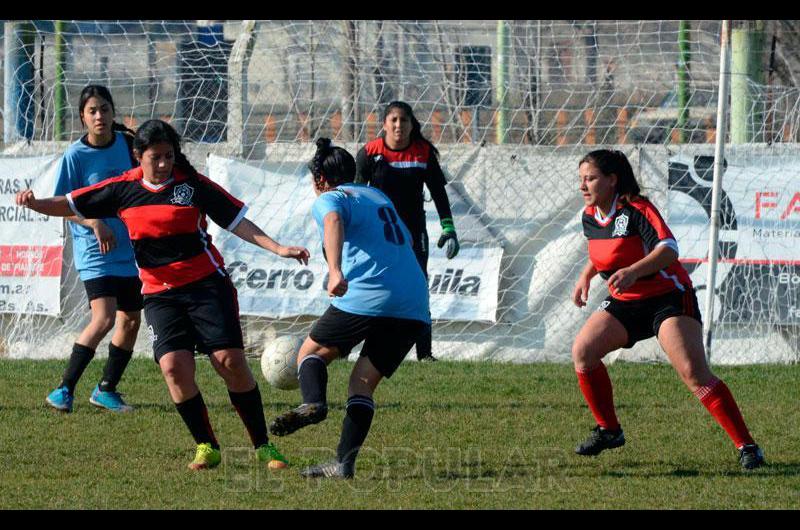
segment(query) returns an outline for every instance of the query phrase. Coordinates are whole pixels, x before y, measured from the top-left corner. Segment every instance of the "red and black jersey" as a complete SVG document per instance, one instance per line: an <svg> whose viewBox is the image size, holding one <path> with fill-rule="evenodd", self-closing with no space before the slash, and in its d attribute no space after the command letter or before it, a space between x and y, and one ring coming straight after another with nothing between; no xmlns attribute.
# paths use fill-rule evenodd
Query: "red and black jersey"
<svg viewBox="0 0 800 530"><path fill-rule="evenodd" d="M423 185L427 185L438 212L440 219L453 218L445 188L445 178L431 145L422 139L413 140L407 148L399 151L389 149L382 137L369 142L358 152L356 160L356 183L368 184L381 190L391 199L400 217L415 237L425 230L425 221Z"/></svg>
<svg viewBox="0 0 800 530"><path fill-rule="evenodd" d="M170 179L156 186L144 180L142 168L135 168L119 176L108 179L98 184L78 189L66 195L72 210L81 218L119 217L125 225L129 233L143 286L142 294L152 294L189 284L217 272L224 275L224 263L221 255L213 245L207 230L206 214L218 225L232 231L243 218L248 207L205 176L191 177L176 167Z"/></svg>
<svg viewBox="0 0 800 530"><path fill-rule="evenodd" d="M658 246L666 245L678 252L677 244L673 235L660 214L651 202L643 198L638 198L630 202L621 203L615 199L609 215L605 218L596 207L590 206L585 209L582 218L584 234L589 239L589 257L592 263L603 279L607 279L617 270L634 264L646 256ZM622 301L639 300L667 293L676 289L683 291L692 290L692 284L687 272L677 260L673 264L651 275L640 278L626 291L620 294L610 292L611 296Z"/></svg>

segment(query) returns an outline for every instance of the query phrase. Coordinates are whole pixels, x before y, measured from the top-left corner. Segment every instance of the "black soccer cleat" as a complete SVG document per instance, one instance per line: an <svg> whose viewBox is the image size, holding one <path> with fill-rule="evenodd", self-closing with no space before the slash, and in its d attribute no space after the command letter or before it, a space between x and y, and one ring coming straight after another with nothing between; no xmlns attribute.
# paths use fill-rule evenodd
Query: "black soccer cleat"
<svg viewBox="0 0 800 530"><path fill-rule="evenodd" d="M309 478L331 478L352 479L354 475L354 463L341 463L337 461L332 461L326 463L310 466L303 469L300 473L302 477Z"/></svg>
<svg viewBox="0 0 800 530"><path fill-rule="evenodd" d="M269 426L270 433L277 436L284 436L292 433L306 426L318 423L326 419L328 411L327 405L323 403L305 403L275 418Z"/></svg>
<svg viewBox="0 0 800 530"><path fill-rule="evenodd" d="M743 469L750 470L763 466L765 462L762 450L755 443L742 446L739 450L739 461Z"/></svg>
<svg viewBox="0 0 800 530"><path fill-rule="evenodd" d="M427 355L420 356L416 359L421 362L435 362L439 360L431 354L427 354Z"/></svg>
<svg viewBox="0 0 800 530"><path fill-rule="evenodd" d="M598 425L593 428L589 438L580 445L576 447L575 452L577 454L587 456L596 456L604 450L619 447L625 445L625 439L623 431L621 427L616 430L606 430Z"/></svg>

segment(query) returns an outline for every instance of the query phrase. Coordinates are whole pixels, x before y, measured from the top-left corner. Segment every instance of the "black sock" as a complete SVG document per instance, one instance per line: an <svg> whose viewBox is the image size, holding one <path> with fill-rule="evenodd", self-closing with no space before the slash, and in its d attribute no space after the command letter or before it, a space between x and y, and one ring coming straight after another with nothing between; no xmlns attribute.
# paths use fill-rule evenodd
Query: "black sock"
<svg viewBox="0 0 800 530"><path fill-rule="evenodd" d="M59 386L66 386L71 394L74 393L74 389L78 381L95 354L95 350L86 346L76 343L74 343L71 355Z"/></svg>
<svg viewBox="0 0 800 530"><path fill-rule="evenodd" d="M421 359L424 357L430 356L432 353L432 328L429 324L425 329L420 337L416 343L416 351L417 359Z"/></svg>
<svg viewBox="0 0 800 530"><path fill-rule="evenodd" d="M176 403L175 406L192 435L195 441L198 445L202 443L210 443L214 448L219 449L219 445L215 436L208 417L208 412L201 393L199 391L197 395L181 403Z"/></svg>
<svg viewBox="0 0 800 530"><path fill-rule="evenodd" d="M339 444L337 450L337 458L339 462L346 463L354 463L359 450L365 439L369 431L374 413L374 401L370 397L359 395L353 395L348 400L346 406L346 414L343 422L343 426Z"/></svg>
<svg viewBox="0 0 800 530"><path fill-rule="evenodd" d="M311 355L304 358L298 370L298 375L303 403L326 403L326 394L328 378L327 366L325 362L322 358L315 355Z"/></svg>
<svg viewBox="0 0 800 530"><path fill-rule="evenodd" d="M257 384L252 390L239 393L228 390L230 400L246 427L254 447L257 448L268 443L268 436L261 395Z"/></svg>
<svg viewBox="0 0 800 530"><path fill-rule="evenodd" d="M115 391L118 384L132 356L132 351L125 350L109 342L109 355L104 368L103 376L99 385L99 389L104 392Z"/></svg>

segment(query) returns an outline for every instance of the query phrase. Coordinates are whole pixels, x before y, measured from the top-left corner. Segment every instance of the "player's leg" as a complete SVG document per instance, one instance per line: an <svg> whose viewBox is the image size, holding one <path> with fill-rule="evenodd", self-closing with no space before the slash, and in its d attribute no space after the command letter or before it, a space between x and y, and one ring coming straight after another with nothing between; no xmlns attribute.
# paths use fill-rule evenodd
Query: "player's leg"
<svg viewBox="0 0 800 530"><path fill-rule="evenodd" d="M138 277L115 277L117 307L114 331L109 346L108 357L104 367L103 375L93 394L93 403L115 411L125 411L133 409L124 403L116 390L121 378L131 359L141 321L141 310L143 306L143 298L141 292L142 285Z"/></svg>
<svg viewBox="0 0 800 530"><path fill-rule="evenodd" d="M350 314L331 306L314 325L298 353L298 372L302 401L301 405L274 418L270 425L270 432L277 436L288 435L304 427L321 422L327 417L327 384L328 380L327 365L339 357L346 357L355 345L362 341L365 336L371 317Z"/></svg>
<svg viewBox="0 0 800 530"><path fill-rule="evenodd" d="M700 321L688 316L683 315L668 317L659 324L658 340L682 380L725 431L740 452L740 461L745 468L751 469L763 465L763 455L753 439L746 425L736 402L726 384L712 373L707 362L702 342L702 325Z"/></svg>
<svg viewBox="0 0 800 530"><path fill-rule="evenodd" d="M348 387L348 398L339 443L337 447L337 458L333 461L308 467L301 472L304 477L353 478L355 471L355 461L371 427L375 409L373 394L375 389L382 379L391 377L407 354L425 330L427 323L413 320L390 318L375 318L370 321L370 328L359 358L352 370Z"/></svg>
<svg viewBox="0 0 800 530"><path fill-rule="evenodd" d="M102 292L103 278L84 282L89 300L91 312L90 321L82 331L73 345L71 354L59 385L46 398L47 403L59 410L71 413L74 397L74 390L85 369L93 358L98 344L113 327L116 308L116 298L111 295L106 295Z"/></svg>
<svg viewBox="0 0 800 530"><path fill-rule="evenodd" d="M423 230L414 238L413 249L418 262L426 278L428 277L427 268L429 253L429 242L427 230ZM432 326L428 325L416 343L416 355L418 360L423 361L434 361L438 360L432 355Z"/></svg>
<svg viewBox="0 0 800 530"><path fill-rule="evenodd" d="M167 386L172 400L178 412L197 445L197 450L194 460L189 464L189 468L195 470L214 468L221 462L220 446L214 434L208 415L208 411L201 392L195 381L195 373L196 367L193 353L186 349L167 352L159 357L156 353L158 363Z"/></svg>
<svg viewBox="0 0 800 530"><path fill-rule="evenodd" d="M270 468L280 468L288 466L288 461L269 440L260 390L247 362L242 348L227 348L214 351L210 356L211 362L218 374L222 377L226 384L230 400L246 429L259 459L268 463Z"/></svg>
<svg viewBox="0 0 800 530"><path fill-rule="evenodd" d="M622 322L616 317L606 310L598 310L593 313L575 338L572 349L572 357L580 389L593 415L597 425L591 433L588 439L576 448L576 453L583 455L596 455L603 450L623 445L625 441L614 407L612 384L602 359L607 354L628 344L629 334Z"/></svg>

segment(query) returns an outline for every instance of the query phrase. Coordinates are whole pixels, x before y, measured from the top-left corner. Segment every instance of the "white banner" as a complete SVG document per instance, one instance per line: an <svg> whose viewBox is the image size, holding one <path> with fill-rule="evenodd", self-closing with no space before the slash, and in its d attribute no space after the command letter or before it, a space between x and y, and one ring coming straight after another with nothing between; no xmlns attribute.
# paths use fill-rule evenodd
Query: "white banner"
<svg viewBox="0 0 800 530"><path fill-rule="evenodd" d="M800 157L752 154L745 159L728 159L723 177L720 204L719 261L715 285L715 317L722 322L736 323L756 321L797 325L800 321L800 205ZM695 287L701 290L706 288L708 259L708 229L710 217L713 157L680 155L669 159L669 224L679 244L681 261L690 273Z"/></svg>
<svg viewBox="0 0 800 530"><path fill-rule="evenodd" d="M51 197L55 186L55 177L59 156L51 156L20 158L0 158L0 313L22 313L58 316L60 311L60 283L62 267L63 235L63 223L61 218L45 216L15 205L16 192L32 187L37 197Z"/></svg>
<svg viewBox="0 0 800 530"><path fill-rule="evenodd" d="M327 268L322 256L321 240L310 212L315 197L308 172L303 163L256 167L232 160L210 155L207 160L207 175L249 206L247 217L282 244L307 246L312 254L309 266L303 266L292 260L286 260L261 250L212 224L209 231L226 261L226 265L239 292L240 313L280 318L302 315L321 315L330 304L325 288ZM463 247L456 258L448 260L433 243L428 267L432 317L437 320L457 320L495 322L502 251L500 247ZM438 228L429 222L429 233L438 234Z"/></svg>

